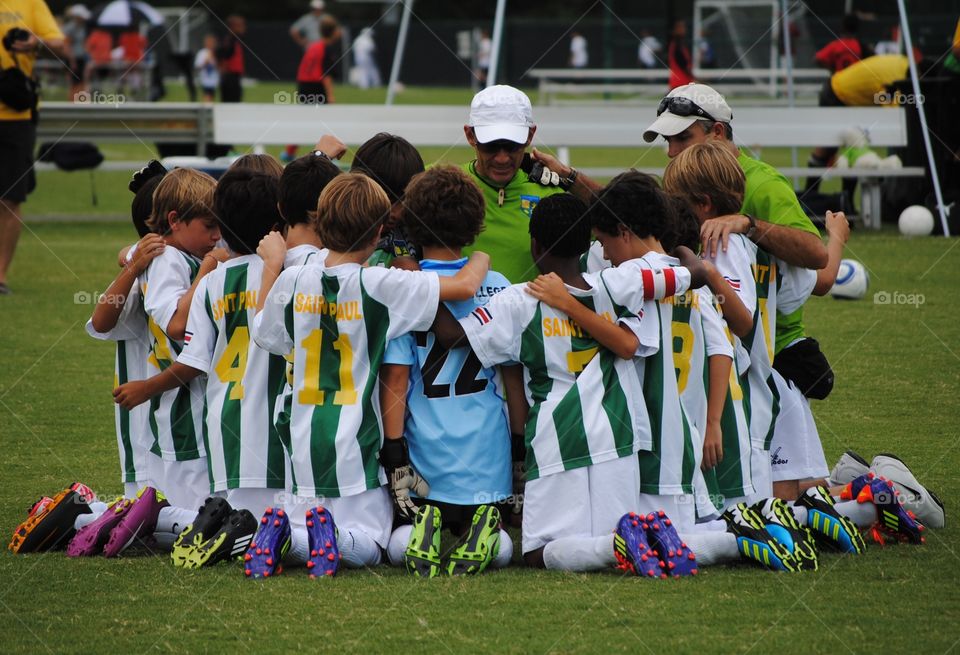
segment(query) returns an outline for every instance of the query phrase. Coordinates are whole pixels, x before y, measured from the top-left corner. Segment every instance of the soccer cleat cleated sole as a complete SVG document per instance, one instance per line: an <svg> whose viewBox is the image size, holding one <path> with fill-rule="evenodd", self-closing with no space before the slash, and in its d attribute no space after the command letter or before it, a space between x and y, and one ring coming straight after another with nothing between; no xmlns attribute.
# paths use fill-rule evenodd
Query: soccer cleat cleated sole
<svg viewBox="0 0 960 655"><path fill-rule="evenodd" d="M245 576L249 578L265 578L282 573L282 560L290 546L291 540L291 531L289 519L283 509L275 508L267 508L262 518L253 540L247 551L243 556Z"/></svg>
<svg viewBox="0 0 960 655"><path fill-rule="evenodd" d="M440 550L442 519L440 510L432 505L423 505L418 509L404 555L405 567L409 573L421 578L432 578L438 576L441 570Z"/></svg>
<svg viewBox="0 0 960 655"><path fill-rule="evenodd" d="M22 553L46 551L65 546L75 534L74 522L81 515L91 513L86 497L72 487L59 492L48 502L35 504L28 518L16 528L8 547L13 553Z"/></svg>
<svg viewBox="0 0 960 655"><path fill-rule="evenodd" d="M133 501L121 497L111 504L103 514L89 524L78 530L67 546L66 555L72 557L94 556L102 553L104 546L108 540L111 532L127 514L129 510L133 505Z"/></svg>
<svg viewBox="0 0 960 655"><path fill-rule="evenodd" d="M698 573L696 557L692 550L681 539L671 521L661 509L655 514L651 513L646 516L647 531L646 531L648 542L658 555L662 572L668 576L677 577L694 575Z"/></svg>
<svg viewBox="0 0 960 655"><path fill-rule="evenodd" d="M465 538L449 557L446 569L449 576L481 574L499 553L500 527L501 518L498 509L491 505L482 505L476 510L472 519L471 526Z"/></svg>
<svg viewBox="0 0 960 655"><path fill-rule="evenodd" d="M932 492L919 482L907 465L900 459L894 455L888 454L879 454L874 459L871 465L871 470L878 476L893 482L904 507L915 514L917 520L925 526L936 529L942 529L945 524L945 510L943 502Z"/></svg>
<svg viewBox="0 0 960 655"><path fill-rule="evenodd" d="M319 506L306 512L306 525L308 536L309 559L306 564L310 577L315 578L321 576L335 576L340 566L341 557L337 541L337 529L331 512L323 507Z"/></svg>
<svg viewBox="0 0 960 655"><path fill-rule="evenodd" d="M115 557L134 543L138 539L142 540L150 538L155 530L160 510L170 505L161 492L150 486L141 489L133 503L119 523L113 528L103 550L104 557Z"/></svg>
<svg viewBox="0 0 960 655"><path fill-rule="evenodd" d="M258 527L257 519L247 510L233 510L217 532L208 539L192 548L186 561L183 566L192 569L213 565L221 561L238 558L243 555L252 541Z"/></svg>
<svg viewBox="0 0 960 655"><path fill-rule="evenodd" d="M642 577L666 577L666 573L661 569L667 566L660 560L657 552L651 546L647 537L647 530L649 526L646 522L645 517L633 512L630 512L621 517L614 533L614 554L618 563L617 568Z"/></svg>
<svg viewBox="0 0 960 655"><path fill-rule="evenodd" d="M850 554L859 554L865 551L865 544L859 528L848 518L840 515L835 508L833 499L825 488L821 486L808 488L795 503L807 508L807 526L820 542L842 552Z"/></svg>
<svg viewBox="0 0 960 655"><path fill-rule="evenodd" d="M794 572L799 570L799 565L789 550L774 538L766 528L764 520L758 513L744 503L739 503L726 511L722 518L726 521L729 532L735 536L738 549L744 558L758 563L773 570Z"/></svg>
<svg viewBox="0 0 960 655"><path fill-rule="evenodd" d="M178 536L173 545L171 558L175 566L185 566L194 554L194 550L218 532L232 512L232 508L226 500L220 497L213 496L207 498L194 520Z"/></svg>
<svg viewBox="0 0 960 655"><path fill-rule="evenodd" d="M925 528L915 517L912 512L908 511L900 501L892 482L888 480L878 478L871 481L869 486L863 488L857 499L858 502L871 502L875 505L877 512L878 526L901 541L917 544L925 543L925 538L922 533Z"/></svg>

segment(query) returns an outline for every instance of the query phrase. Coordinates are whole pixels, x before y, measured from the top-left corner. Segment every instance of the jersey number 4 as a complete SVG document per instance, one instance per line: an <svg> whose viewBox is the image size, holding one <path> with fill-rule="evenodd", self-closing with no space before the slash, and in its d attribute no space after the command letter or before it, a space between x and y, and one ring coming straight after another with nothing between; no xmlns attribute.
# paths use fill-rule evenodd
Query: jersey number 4
<svg viewBox="0 0 960 655"><path fill-rule="evenodd" d="M450 384L436 384L436 379L445 364L449 351L435 342L433 346L429 351L422 367L423 389L424 395L429 398L444 398L453 395L462 396L481 392L486 389L488 382L487 378L477 379L482 366L472 349L468 349L468 353L454 384L454 393L451 394ZM423 348L428 347L428 338L426 332L417 332L416 337L417 346Z"/></svg>

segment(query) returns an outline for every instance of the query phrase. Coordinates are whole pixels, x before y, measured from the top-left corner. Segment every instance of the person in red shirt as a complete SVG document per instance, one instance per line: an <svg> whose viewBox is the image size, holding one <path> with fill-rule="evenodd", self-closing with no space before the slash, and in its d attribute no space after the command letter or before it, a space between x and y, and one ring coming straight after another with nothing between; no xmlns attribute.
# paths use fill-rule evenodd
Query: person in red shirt
<svg viewBox="0 0 960 655"><path fill-rule="evenodd" d="M854 63L873 54L869 47L861 41L857 35L859 27L859 17L855 14L848 14L843 17L841 36L829 43L816 53L815 58L817 64L821 67L828 69L832 74L840 71Z"/></svg>
<svg viewBox="0 0 960 655"><path fill-rule="evenodd" d="M243 93L241 83L242 78L245 71L243 49L240 39L246 33L246 23L244 17L237 15L231 15L227 17L226 22L229 32L222 40L216 54L220 69L220 96L222 102L242 102Z"/></svg>
<svg viewBox="0 0 960 655"><path fill-rule="evenodd" d="M328 104L334 102L334 84L329 69L331 65L328 56L330 46L340 38L340 29L336 19L325 14L320 20L320 40L313 42L307 47L299 65L297 75L297 92L294 100L294 104ZM296 157L297 145L289 144L281 155L281 162L288 163Z"/></svg>
<svg viewBox="0 0 960 655"><path fill-rule="evenodd" d="M690 51L685 41L686 37L686 23L682 19L674 22L671 32L668 47L669 87L671 89L694 82Z"/></svg>

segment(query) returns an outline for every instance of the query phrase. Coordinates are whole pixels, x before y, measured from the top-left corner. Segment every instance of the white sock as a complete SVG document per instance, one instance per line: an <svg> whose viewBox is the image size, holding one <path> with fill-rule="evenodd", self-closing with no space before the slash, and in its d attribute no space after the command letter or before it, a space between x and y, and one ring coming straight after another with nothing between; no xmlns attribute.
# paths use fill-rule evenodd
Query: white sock
<svg viewBox="0 0 960 655"><path fill-rule="evenodd" d="M309 540L307 527L291 526L291 543L288 551L284 559L285 563L301 565L305 564L309 558Z"/></svg>
<svg viewBox="0 0 960 655"><path fill-rule="evenodd" d="M717 518L715 519L696 524L690 532L727 532L727 525L724 520Z"/></svg>
<svg viewBox="0 0 960 655"><path fill-rule="evenodd" d="M89 508L91 509L91 513L83 514L76 518L74 524L74 528L78 530L94 521L98 518L108 509L108 505L100 501L95 501L88 504Z"/></svg>
<svg viewBox="0 0 960 655"><path fill-rule="evenodd" d="M197 510L190 510L178 507L169 506L164 508L159 511L156 531L171 533L178 536L183 530L195 520L198 514Z"/></svg>
<svg viewBox="0 0 960 655"><path fill-rule="evenodd" d="M616 559L613 548L613 533L598 537L569 537L556 540L547 544L543 551L543 559L546 569L576 571L587 571L604 569L616 565Z"/></svg>
<svg viewBox="0 0 960 655"><path fill-rule="evenodd" d="M499 529L499 551L497 557L492 560L489 566L495 568L503 568L509 565L512 559L514 549L514 545L510 536L506 530Z"/></svg>
<svg viewBox="0 0 960 655"><path fill-rule="evenodd" d="M796 519L800 525L805 526L807 525L808 515L807 509L806 507L795 505L792 501L787 503L790 507L793 512Z"/></svg>
<svg viewBox="0 0 960 655"><path fill-rule="evenodd" d="M392 532L387 548L387 553L389 564L396 566L402 566L404 563L404 555L413 529L413 525L402 525Z"/></svg>
<svg viewBox="0 0 960 655"><path fill-rule="evenodd" d="M681 538L694 553L696 557L698 565L706 566L724 562L738 560L740 556L735 535L728 532L706 531L680 534Z"/></svg>
<svg viewBox="0 0 960 655"><path fill-rule="evenodd" d="M374 539L364 532L359 530L341 530L338 536L337 544L340 551L342 564L352 568L359 568L367 566L374 566L380 563L382 559L382 550Z"/></svg>
<svg viewBox="0 0 960 655"><path fill-rule="evenodd" d="M876 506L872 503L859 503L856 500L840 502L834 506L839 514L852 520L854 524L860 527L871 527L877 520L877 511Z"/></svg>

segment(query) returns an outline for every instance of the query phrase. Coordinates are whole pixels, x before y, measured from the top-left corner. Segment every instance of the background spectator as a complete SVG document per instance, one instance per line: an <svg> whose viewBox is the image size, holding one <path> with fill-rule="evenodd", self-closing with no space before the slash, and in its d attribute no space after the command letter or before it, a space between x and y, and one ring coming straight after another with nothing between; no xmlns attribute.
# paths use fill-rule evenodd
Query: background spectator
<svg viewBox="0 0 960 655"><path fill-rule="evenodd" d="M859 28L859 19L856 14L848 14L843 17L840 37L830 42L815 54L815 59L817 64L833 73L839 72L852 64L873 54L869 47L861 41L857 35Z"/></svg>
<svg viewBox="0 0 960 655"><path fill-rule="evenodd" d="M660 66L659 55L663 47L661 42L646 28L641 31L641 37L638 49L638 59L642 67L648 69L656 68Z"/></svg>
<svg viewBox="0 0 960 655"><path fill-rule="evenodd" d="M582 69L587 67L589 59L588 54L588 43L585 37L578 32L573 32L570 44L570 57L569 62L571 67L577 69Z"/></svg>
<svg viewBox="0 0 960 655"><path fill-rule="evenodd" d="M353 51L356 71L356 85L363 89L382 86L381 74L375 59L376 46L374 39L374 30L370 27L364 27L353 43Z"/></svg>
<svg viewBox="0 0 960 655"><path fill-rule="evenodd" d="M310 5L310 12L302 16L291 25L290 32L291 37L301 48L305 49L313 43L321 39L321 20L324 15L325 4L324 0L311 0Z"/></svg>
<svg viewBox="0 0 960 655"><path fill-rule="evenodd" d="M197 52L194 62L194 67L203 95L203 102L214 102L219 81L219 73L216 58L216 51L217 41L215 35L209 34L204 37L204 46Z"/></svg>
<svg viewBox="0 0 960 655"><path fill-rule="evenodd" d="M217 57L220 70L220 96L221 102L242 102L243 95L242 84L242 78L245 71L243 49L240 40L246 31L246 22L243 17L235 14L227 17L226 21L229 32L222 40L217 52Z"/></svg>
<svg viewBox="0 0 960 655"><path fill-rule="evenodd" d="M676 20L673 25L668 46L668 65L670 70L669 87L671 89L694 82L690 51L686 43L686 22L682 20Z"/></svg>
<svg viewBox="0 0 960 655"><path fill-rule="evenodd" d="M70 67L69 76L70 89L69 98L73 98L86 87L86 66L88 59L85 44L87 36L88 24L91 14L88 8L81 3L68 7L65 13L66 20L62 27L66 41L68 61Z"/></svg>

